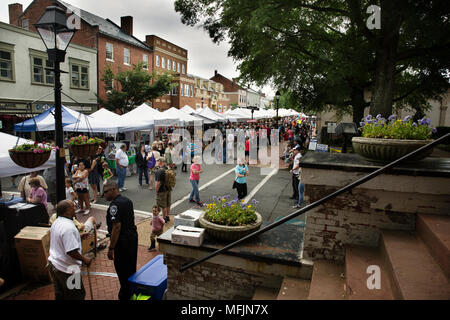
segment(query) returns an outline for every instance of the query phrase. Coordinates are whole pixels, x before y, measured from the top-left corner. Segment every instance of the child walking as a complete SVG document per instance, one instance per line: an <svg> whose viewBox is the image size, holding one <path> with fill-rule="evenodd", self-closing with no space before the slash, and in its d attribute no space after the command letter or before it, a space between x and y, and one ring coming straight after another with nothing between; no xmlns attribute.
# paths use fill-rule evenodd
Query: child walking
<svg viewBox="0 0 450 320"><path fill-rule="evenodd" d="M72 181L71 178L66 178L65 181L65 187L66 199L71 201L75 203L75 201L77 198L77 196L74 190L72 185Z"/></svg>
<svg viewBox="0 0 450 320"><path fill-rule="evenodd" d="M103 186L102 190L103 190L105 185L106 185L109 180L109 179L113 177L113 174L109 167L107 162L106 161L102 163L103 171ZM105 196L104 195L104 192L102 192L101 197Z"/></svg>
<svg viewBox="0 0 450 320"><path fill-rule="evenodd" d="M151 240L151 244L149 248L148 247L148 251L152 251L156 250L156 246L155 245L156 241L156 237L161 235L163 233L163 229L165 222L165 221L159 214L161 210L161 209L158 205L154 205L152 209L153 216L151 224L152 226L152 231L150 239Z"/></svg>

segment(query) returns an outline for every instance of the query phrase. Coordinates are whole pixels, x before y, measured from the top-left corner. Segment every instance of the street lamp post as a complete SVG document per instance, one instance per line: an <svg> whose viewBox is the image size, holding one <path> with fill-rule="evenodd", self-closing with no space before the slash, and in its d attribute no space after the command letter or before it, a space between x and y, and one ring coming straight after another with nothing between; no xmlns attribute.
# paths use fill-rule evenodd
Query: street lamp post
<svg viewBox="0 0 450 320"><path fill-rule="evenodd" d="M281 95L279 91L277 91L275 95L276 99L276 126L277 124L276 129L280 128L279 127L278 122L278 116L279 104L279 100Z"/></svg>
<svg viewBox="0 0 450 320"><path fill-rule="evenodd" d="M202 96L201 100L201 104L202 102L201 107L203 110L203 105L204 99Z"/></svg>
<svg viewBox="0 0 450 320"><path fill-rule="evenodd" d="M66 50L76 30L67 28L67 18L64 10L54 5L48 6L38 22L34 25L37 30L47 49L48 59L54 62L54 85L55 115L55 142L58 149L56 153L56 194L57 202L65 199L65 185L64 181L65 177L64 170L65 159L62 122L61 91L60 75L62 71L60 69L60 63L64 62Z"/></svg>

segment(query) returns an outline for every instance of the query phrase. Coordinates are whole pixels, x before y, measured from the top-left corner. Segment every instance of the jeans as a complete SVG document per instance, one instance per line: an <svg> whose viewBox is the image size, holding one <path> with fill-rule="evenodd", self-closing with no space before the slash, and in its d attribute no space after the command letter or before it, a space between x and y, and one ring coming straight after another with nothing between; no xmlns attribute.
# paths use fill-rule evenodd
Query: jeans
<svg viewBox="0 0 450 320"><path fill-rule="evenodd" d="M200 202L198 186L199 182L199 180L190 180L193 189L192 191L189 198L190 201L195 199L196 202Z"/></svg>
<svg viewBox="0 0 450 320"><path fill-rule="evenodd" d="M299 184L298 175L292 174L292 181L293 193L292 197L297 200L298 198L299 191L298 188Z"/></svg>
<svg viewBox="0 0 450 320"><path fill-rule="evenodd" d="M146 167L138 167L138 171L139 185L143 186L142 185L142 175L144 175L146 183L147 184L149 184L148 168Z"/></svg>
<svg viewBox="0 0 450 320"><path fill-rule="evenodd" d="M126 168L124 167L122 168L116 167L116 172L118 177L117 182L119 189L124 187L124 185L126 174Z"/></svg>
<svg viewBox="0 0 450 320"><path fill-rule="evenodd" d="M300 179L298 185L298 203L299 205L302 204L304 197L305 185L301 183Z"/></svg>

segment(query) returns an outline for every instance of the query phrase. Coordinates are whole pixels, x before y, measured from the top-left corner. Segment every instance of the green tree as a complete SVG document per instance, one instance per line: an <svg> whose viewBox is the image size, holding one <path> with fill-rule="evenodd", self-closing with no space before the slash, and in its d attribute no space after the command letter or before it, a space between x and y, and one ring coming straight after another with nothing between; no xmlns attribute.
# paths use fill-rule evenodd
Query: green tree
<svg viewBox="0 0 450 320"><path fill-rule="evenodd" d="M407 103L422 110L427 99L437 97L448 89L449 46L450 36L448 7L446 1L380 0L377 4L381 6L381 29L369 30L365 24L369 16L365 10L374 2L366 0L319 0L315 1L299 0L175 0L175 10L180 13L182 23L192 26L199 24L207 31L214 42L228 41L230 45L229 55L237 61L242 81L263 85L271 82L277 87L289 93L292 100L305 111L319 111L334 108L340 111L353 113L353 121L359 123L365 108L370 105L372 114L380 113L386 116L392 113L393 105L404 107ZM365 91L371 91L371 101L365 101Z"/></svg>
<svg viewBox="0 0 450 320"><path fill-rule="evenodd" d="M176 85L172 83L173 76L167 73L157 75L155 72L151 74L143 68L143 64L133 64L132 69L120 71L116 74L113 73L111 66L107 66L104 71L101 80L104 84L107 91L107 96L106 100L99 98L99 103L103 106L112 111L118 108L124 113L130 111L136 106L140 105L146 101L160 97L166 94ZM112 87L113 79L119 83L119 87Z"/></svg>
<svg viewBox="0 0 450 320"><path fill-rule="evenodd" d="M235 110L234 109L238 108L238 104L236 103L231 103L230 106L231 110Z"/></svg>

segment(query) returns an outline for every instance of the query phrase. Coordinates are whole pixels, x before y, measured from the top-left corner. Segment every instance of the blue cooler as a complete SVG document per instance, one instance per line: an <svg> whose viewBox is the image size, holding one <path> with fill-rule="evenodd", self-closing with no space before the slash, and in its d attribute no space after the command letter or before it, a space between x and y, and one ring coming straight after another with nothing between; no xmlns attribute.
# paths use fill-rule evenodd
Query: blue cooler
<svg viewBox="0 0 450 320"><path fill-rule="evenodd" d="M23 201L22 197L13 195L12 197L8 199L4 198L0 198L0 204L5 205L3 206L8 206L23 202Z"/></svg>
<svg viewBox="0 0 450 320"><path fill-rule="evenodd" d="M162 300L165 291L167 287L167 266L163 262L163 255L158 255L150 261L128 279L130 285L131 295L140 293L151 296L151 300Z"/></svg>

